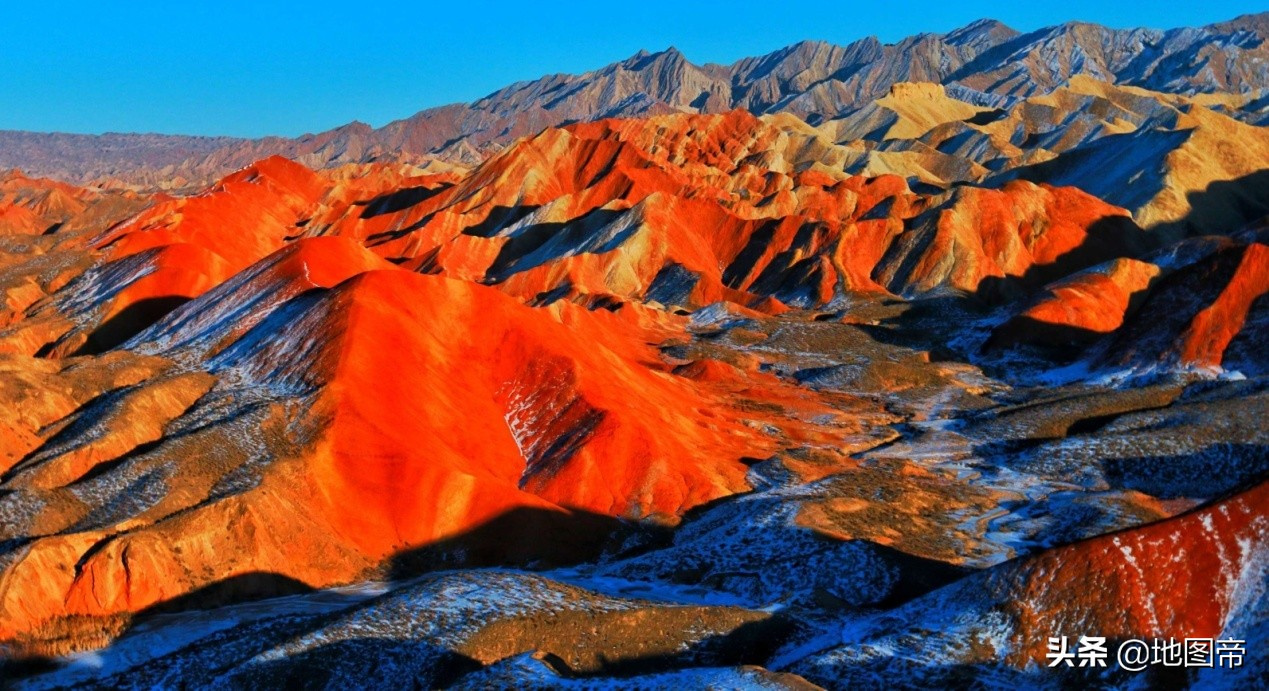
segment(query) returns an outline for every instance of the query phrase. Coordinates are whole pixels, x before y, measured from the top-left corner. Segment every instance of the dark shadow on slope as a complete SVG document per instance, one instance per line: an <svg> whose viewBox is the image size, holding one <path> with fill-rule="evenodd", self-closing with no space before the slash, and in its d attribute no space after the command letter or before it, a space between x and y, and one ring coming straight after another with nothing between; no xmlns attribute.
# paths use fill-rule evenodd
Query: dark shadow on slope
<svg viewBox="0 0 1269 691"><path fill-rule="evenodd" d="M135 302L114 315L101 324L89 334L85 341L71 356L94 355L115 348L153 324L172 311L189 301L189 296L168 296L148 298Z"/></svg>
<svg viewBox="0 0 1269 691"><path fill-rule="evenodd" d="M915 299L907 302L900 314L883 318L875 324L856 324L855 326L879 343L928 351L932 360L941 361L966 361L969 354L958 351L953 342L965 325L985 317L990 313L989 306L971 294L951 293Z"/></svg>
<svg viewBox="0 0 1269 691"><path fill-rule="evenodd" d="M521 489L533 485L539 487L558 473L595 433L607 416L607 412L593 407L582 396L576 396L563 403L562 409L551 410L553 416L549 423L551 430L562 430L545 445L533 444L526 451L526 465L519 484Z"/></svg>
<svg viewBox="0 0 1269 691"><path fill-rule="evenodd" d="M344 688L371 688L381 685L402 686L409 680L411 688L449 688L464 676L484 668L480 662L459 652L424 640L364 637L330 642L295 654L239 667L231 674L235 684L245 688L323 689Z"/></svg>
<svg viewBox="0 0 1269 691"><path fill-rule="evenodd" d="M727 271L739 270L732 274L730 287L746 291L764 297L773 297L790 306L810 309L821 303L820 288L825 278L824 273L828 265L822 250L826 245L831 231L821 222L807 222L800 225L789 246L775 254L745 286L744 282L754 271L756 261L766 252L772 238L768 231L763 238L756 232L750 242ZM883 206L894 198L888 198L877 205ZM774 229L769 225L764 225L759 231Z"/></svg>
<svg viewBox="0 0 1269 691"><path fill-rule="evenodd" d="M72 487L89 483L132 461L145 455L158 448L167 440L167 436L151 441L141 443L116 458L101 461L92 466L89 470L67 486Z"/></svg>
<svg viewBox="0 0 1269 691"><path fill-rule="evenodd" d="M1196 235L1230 235L1269 215L1269 162L1265 162L1267 168L1233 180L1214 181L1204 190L1187 193L1187 201L1191 209L1183 219L1153 226L1148 231L1171 240Z"/></svg>
<svg viewBox="0 0 1269 691"><path fill-rule="evenodd" d="M988 180L990 186L997 186L1013 179L1020 179L1059 186L1074 186L1109 203L1132 211L1146 204L1164 189L1163 172L1167 155L1182 145L1193 134L1189 129L1180 131L1149 129L1120 134L1110 134L1065 152L1051 160L1010 170Z"/></svg>
<svg viewBox="0 0 1269 691"><path fill-rule="evenodd" d="M8 649L0 648L0 679L20 679L54 671L64 663L41 649L50 647L83 647L85 642L108 637L113 642L101 649L103 655L109 655L111 645L128 637L130 633L153 622L160 616L196 610L207 610L226 605L313 592L313 588L297 580L281 574L266 572L248 572L223 579L186 594L161 602L136 612L119 632L118 617L75 617L61 622L55 627L45 627L42 632L47 638L35 641L21 640L5 642ZM270 641L257 636L250 639L248 644L262 650Z"/></svg>
<svg viewBox="0 0 1269 691"><path fill-rule="evenodd" d="M248 572L229 577L209 584L189 593L168 599L137 612L135 622L140 623L155 615L195 610L205 610L231 604L313 592L314 588L298 580L282 574L267 572Z"/></svg>
<svg viewBox="0 0 1269 691"><path fill-rule="evenodd" d="M990 110L982 111L961 121L968 124L982 126L995 122L1008 116L1008 111L1001 108L996 108Z"/></svg>
<svg viewBox="0 0 1269 691"><path fill-rule="evenodd" d="M1157 362L1162 355L1171 351L1198 314L1212 305L1227 288L1241 265L1247 248L1240 246L1231 246L1190 265L1176 270L1157 282L1150 290L1135 313L1107 338L1100 359L1107 364L1122 365Z"/></svg>
<svg viewBox="0 0 1269 691"><path fill-rule="evenodd" d="M958 580L974 572L974 569L959 565L911 554L895 548L867 540L859 540L865 543L886 562L894 566L898 571L898 578L887 596L877 602L876 606L882 609L888 609L896 607Z"/></svg>
<svg viewBox="0 0 1269 691"><path fill-rule="evenodd" d="M1227 369L1235 369L1247 376L1254 376L1269 374L1269 293L1265 293L1252 302L1242 329L1231 341L1226 349L1223 364Z"/></svg>
<svg viewBox="0 0 1269 691"><path fill-rule="evenodd" d="M488 238L493 237L504 228L519 221L535 211L539 207L530 205L522 205L518 206L494 206L481 222L463 229L462 234L478 237Z"/></svg>
<svg viewBox="0 0 1269 691"><path fill-rule="evenodd" d="M1100 462L1108 484L1113 488L1139 491L1163 499L1190 497L1214 498L1234 493L1269 478L1269 445L1237 442L1219 442L1211 445L1196 453L1171 455L1109 458Z"/></svg>
<svg viewBox="0 0 1269 691"><path fill-rule="evenodd" d="M694 272L675 262L669 262L660 269L649 285L645 293L645 300L649 302L657 302L666 306L685 305L689 303L691 294L699 282L701 277L699 273Z"/></svg>
<svg viewBox="0 0 1269 691"><path fill-rule="evenodd" d="M634 223L614 234L602 233L630 211L625 210L595 209L579 217L566 222L551 222L537 223L520 229L507 239L487 271L486 281L494 283L505 281L515 274L558 260L579 254L601 254L614 250L638 229Z"/></svg>
<svg viewBox="0 0 1269 691"><path fill-rule="evenodd" d="M1028 347L1046 359L1055 363L1068 363L1079 357L1088 346L1105 337L1107 333L1076 326L1041 321L1028 316L1019 315L1012 318L1000 327L994 330L981 349L983 353L1018 347Z"/></svg>
<svg viewBox="0 0 1269 691"><path fill-rule="evenodd" d="M1137 257L1159 248L1161 244L1155 236L1140 229L1130 218L1123 216L1105 216L1088 226L1086 236L1081 244L1059 256L1053 262L1032 265L1021 275L1000 277L990 276L983 278L973 292L976 297L989 304L1000 304L1021 298L1056 280L1112 260L1127 257Z"/></svg>
<svg viewBox="0 0 1269 691"><path fill-rule="evenodd" d="M729 288L740 289L748 276L752 273L759 260L767 250L773 239L780 222L776 220L769 220L763 222L754 230L744 248L737 254L735 258L724 270L722 276L722 283Z"/></svg>
<svg viewBox="0 0 1269 691"><path fill-rule="evenodd" d="M385 568L388 579L402 581L424 573L443 569L506 566L545 568L574 564L596 558L606 550L635 535L661 532L669 529L649 525L632 523L608 516L575 509L567 513L553 510L522 507L509 510L456 536L400 552L390 558Z"/></svg>
<svg viewBox="0 0 1269 691"><path fill-rule="evenodd" d="M369 219L377 216L399 212L423 202L449 189L452 184L443 184L433 188L419 186L399 189L376 197L368 202L360 215L360 219Z"/></svg>
<svg viewBox="0 0 1269 691"><path fill-rule="evenodd" d="M44 655L30 655L6 656L3 650L0 650L0 680L11 682L27 679L58 670L63 665L56 658ZM5 684L0 687L5 689L14 688Z"/></svg>
<svg viewBox="0 0 1269 691"><path fill-rule="evenodd" d="M430 250L418 255L416 272L425 275L441 275L443 270L439 263L439 259L442 247L438 245ZM398 265L410 260L407 256L388 260Z"/></svg>
<svg viewBox="0 0 1269 691"><path fill-rule="evenodd" d="M494 207L482 222L464 229L462 233L466 235L474 235L480 237L492 237L505 226L515 222L533 212L538 206L525 206L512 207L500 206ZM399 229L372 234L366 238L367 247L372 247L402 238L426 226L438 212L434 212L425 215L413 224Z"/></svg>

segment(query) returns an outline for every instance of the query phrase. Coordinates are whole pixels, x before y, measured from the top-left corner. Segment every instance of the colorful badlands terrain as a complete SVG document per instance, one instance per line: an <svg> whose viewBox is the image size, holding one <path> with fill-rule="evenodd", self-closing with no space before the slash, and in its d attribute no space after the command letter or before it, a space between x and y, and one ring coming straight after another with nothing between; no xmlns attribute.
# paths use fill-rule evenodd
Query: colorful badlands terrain
<svg viewBox="0 0 1269 691"><path fill-rule="evenodd" d="M1269 504L1269 118L1266 14L1196 30L1119 32L1078 24L1022 35L992 22L892 46L806 44L727 67L696 68L676 54L643 55L588 75L550 77L367 133L401 138L298 150L293 140L201 141L202 157L163 162L184 140L130 139L131 158L78 169L91 145L6 132L5 155L78 184L10 172L0 182L0 673L20 687L305 685L763 687L1142 685L1252 686L1265 678ZM1046 669L1046 639L1058 636L1245 638L1249 655L1240 669ZM249 155L258 159L203 186L196 179Z"/></svg>

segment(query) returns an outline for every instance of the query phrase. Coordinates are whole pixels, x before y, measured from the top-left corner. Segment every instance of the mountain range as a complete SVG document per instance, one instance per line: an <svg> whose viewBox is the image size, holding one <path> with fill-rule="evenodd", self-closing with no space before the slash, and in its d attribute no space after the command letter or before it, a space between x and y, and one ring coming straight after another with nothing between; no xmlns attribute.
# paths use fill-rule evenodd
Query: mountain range
<svg viewBox="0 0 1269 691"><path fill-rule="evenodd" d="M676 51L640 55L594 72L515 84L473 104L432 109L377 130L357 124L299 140L0 134L5 165L24 165L0 177L0 675L20 688L200 686L645 687L1253 687L1264 678L1269 545L1269 145L1264 14L1196 29L1119 31L1077 23L1022 35L989 20L943 35L838 47L810 42L729 66L694 66ZM1107 667L1049 668L1050 638L1243 640L1244 664L1131 670L1112 656Z"/></svg>
<svg viewBox="0 0 1269 691"><path fill-rule="evenodd" d="M729 65L695 65L674 47L658 53L641 52L625 60L581 75L558 74L510 85L472 103L434 107L376 129L359 122L296 138L268 137L260 139L117 134L81 135L0 131L0 166L82 184L110 181L177 189L200 186L268 155L281 155L314 168L387 159L418 163L434 158L464 165L474 165L516 139L553 126L612 117L636 117L677 112L718 113L740 108L755 114L792 113L814 126L848 117L882 97L899 82L932 82L951 87L953 96L981 107L1000 108L1066 83L1072 76L1085 75L1104 82L1184 95L1221 94L1220 105L1235 117L1258 125L1269 121L1269 12L1198 28L1118 30L1085 23L1071 23L1024 33L986 19L945 34L918 34L890 46L870 37L844 46L808 41Z"/></svg>

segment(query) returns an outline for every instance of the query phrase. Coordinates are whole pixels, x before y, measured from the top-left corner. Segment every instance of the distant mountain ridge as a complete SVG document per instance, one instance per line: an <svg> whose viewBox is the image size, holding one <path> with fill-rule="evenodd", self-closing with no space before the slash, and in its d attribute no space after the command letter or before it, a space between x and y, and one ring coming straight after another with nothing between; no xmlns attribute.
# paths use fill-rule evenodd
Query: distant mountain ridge
<svg viewBox="0 0 1269 691"><path fill-rule="evenodd" d="M431 108L376 129L358 121L319 134L253 139L144 134L83 135L0 131L0 168L20 168L28 173L82 183L116 180L135 185L174 188L198 186L268 155L282 155L315 168L387 158L415 162L434 158L466 165L474 164L518 138L569 122L683 112L717 113L739 108L758 114L791 113L816 126L858 112L902 82L941 82L959 99L997 108L1061 86L1077 74L1107 82L1178 94L1250 94L1248 105L1229 114L1259 125L1269 104L1269 11L1199 28L1155 29L1113 29L1088 23L1068 23L1023 34L994 20L981 20L945 34L919 34L888 45L871 36L843 46L810 40L728 65L692 63L674 47L658 53L645 52L581 75L558 74L512 84L470 104L453 104Z"/></svg>
<svg viewBox="0 0 1269 691"><path fill-rule="evenodd" d="M1149 685L1248 688L1269 675L1265 564L1269 564L1269 94L1257 87L1264 21L1207 31L1109 32L1079 24L1023 36L991 21L894 45L804 43L732 66L691 64L677 50L641 54L592 73L517 83L475 103L435 109L377 130L361 122L295 140L16 134L5 155L53 153L76 171L123 170L140 190L115 177L91 187L0 169L0 678L28 688L296 685L463 688L724 687L1038 687ZM1092 632L1117 641L1197 638L1246 641L1250 664L1239 670L1048 669L1044 640Z"/></svg>

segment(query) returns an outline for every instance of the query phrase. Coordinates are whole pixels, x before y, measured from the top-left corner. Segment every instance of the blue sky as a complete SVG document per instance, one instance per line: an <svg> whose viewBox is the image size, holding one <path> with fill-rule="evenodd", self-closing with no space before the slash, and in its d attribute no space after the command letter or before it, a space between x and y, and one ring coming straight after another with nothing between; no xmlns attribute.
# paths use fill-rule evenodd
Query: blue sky
<svg viewBox="0 0 1269 691"><path fill-rule="evenodd" d="M394 4L346 0L338 3L137 2L113 9L109 3L56 2L8 4L0 13L0 129L82 132L126 131L253 136L321 131L356 119L378 126L433 105L476 99L508 83L556 72L583 72L626 57L640 49L659 50L674 44L695 62L726 62L767 52L806 38L845 43L872 34L889 43L912 33L946 31L987 15L1024 31L1072 20L1093 21L1111 26L1170 27L1200 25L1263 9L1262 3L1219 0L1150 3L1077 0L997 3L941 2L753 2L699 3L630 0L598 3L464 2Z"/></svg>

